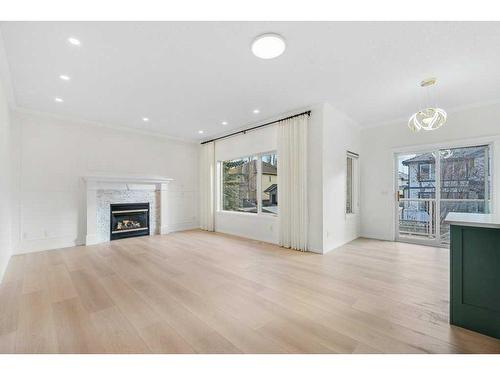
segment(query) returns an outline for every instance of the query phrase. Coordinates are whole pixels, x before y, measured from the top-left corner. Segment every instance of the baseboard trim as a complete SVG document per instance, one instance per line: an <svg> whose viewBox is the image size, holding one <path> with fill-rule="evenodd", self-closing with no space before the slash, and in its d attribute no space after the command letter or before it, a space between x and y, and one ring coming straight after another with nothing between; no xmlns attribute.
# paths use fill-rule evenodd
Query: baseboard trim
<svg viewBox="0 0 500 375"><path fill-rule="evenodd" d="M218 230L214 230L215 233L218 233L230 235L234 236L251 240L263 242L279 246L279 242L273 242L272 240L268 239L259 238L246 235L246 234L229 231Z"/></svg>
<svg viewBox="0 0 500 375"><path fill-rule="evenodd" d="M361 236L358 235L358 236L351 239L347 240L343 242L339 242L338 244L334 244L333 246L328 249L324 250L322 254L326 254L347 244L361 237Z"/></svg>
<svg viewBox="0 0 500 375"><path fill-rule="evenodd" d="M93 245L109 241L99 241L96 235L90 234L85 237L84 241L74 237L62 237L49 239L27 240L20 241L16 249L15 254L23 254L41 251L58 249L83 245ZM174 232L199 228L199 224L195 222L185 222L183 223L178 223L161 228L161 234L166 234Z"/></svg>
<svg viewBox="0 0 500 375"><path fill-rule="evenodd" d="M35 240L28 240L20 241L16 250L14 254L23 254L55 249L72 247L84 244L73 237L62 237L60 238L47 239Z"/></svg>
<svg viewBox="0 0 500 375"><path fill-rule="evenodd" d="M89 234L91 235L86 235L85 244L86 245L93 245L99 243L98 238L97 240L97 235L93 234Z"/></svg>
<svg viewBox="0 0 500 375"><path fill-rule="evenodd" d="M171 224L166 227L162 227L161 229L161 233L164 234L181 231L196 229L200 228L199 224L194 222L183 222L185 223L181 223ZM166 233L163 232L164 228L168 229L167 230Z"/></svg>
<svg viewBox="0 0 500 375"><path fill-rule="evenodd" d="M4 282L3 281L3 278L7 269L8 265L10 261L11 255L9 255L0 260L0 283Z"/></svg>

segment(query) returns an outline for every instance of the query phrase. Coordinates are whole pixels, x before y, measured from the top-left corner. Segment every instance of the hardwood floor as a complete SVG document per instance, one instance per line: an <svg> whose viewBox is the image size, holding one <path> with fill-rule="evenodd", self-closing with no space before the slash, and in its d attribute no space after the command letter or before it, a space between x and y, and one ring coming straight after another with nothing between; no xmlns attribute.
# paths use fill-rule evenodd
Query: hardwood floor
<svg viewBox="0 0 500 375"><path fill-rule="evenodd" d="M323 256L293 251L271 245L225 235L189 230L171 235L127 239L100 245L55 250L12 257L0 289L0 352L9 353L500 353L500 340L448 325L448 250L407 244L359 239Z"/></svg>

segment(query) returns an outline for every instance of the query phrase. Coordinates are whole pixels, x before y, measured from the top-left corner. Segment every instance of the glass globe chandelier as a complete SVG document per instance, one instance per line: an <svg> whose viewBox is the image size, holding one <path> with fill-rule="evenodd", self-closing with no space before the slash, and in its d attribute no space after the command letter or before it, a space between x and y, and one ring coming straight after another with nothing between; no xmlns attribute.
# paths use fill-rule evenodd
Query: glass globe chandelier
<svg viewBox="0 0 500 375"><path fill-rule="evenodd" d="M411 116L408 122L408 126L412 131L417 132L421 130L435 130L439 128L445 124L447 117L447 113L442 109L437 107L433 107L429 105L429 91L430 87L436 83L436 78L430 78L422 81L419 85L423 88L426 88L426 103L425 108L417 112Z"/></svg>

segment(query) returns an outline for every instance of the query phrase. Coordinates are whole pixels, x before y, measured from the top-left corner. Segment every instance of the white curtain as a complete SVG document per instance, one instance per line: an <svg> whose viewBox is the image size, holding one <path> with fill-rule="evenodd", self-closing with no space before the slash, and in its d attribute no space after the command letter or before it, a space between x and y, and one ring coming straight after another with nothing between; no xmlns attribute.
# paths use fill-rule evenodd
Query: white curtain
<svg viewBox="0 0 500 375"><path fill-rule="evenodd" d="M282 121L278 125L278 175L279 197L279 218L280 222L279 229L279 238L281 246L304 251L308 251L308 213L307 190L307 131L308 115L303 115Z"/></svg>
<svg viewBox="0 0 500 375"><path fill-rule="evenodd" d="M200 160L200 228L209 231L214 231L214 183L215 175L214 142L201 145Z"/></svg>

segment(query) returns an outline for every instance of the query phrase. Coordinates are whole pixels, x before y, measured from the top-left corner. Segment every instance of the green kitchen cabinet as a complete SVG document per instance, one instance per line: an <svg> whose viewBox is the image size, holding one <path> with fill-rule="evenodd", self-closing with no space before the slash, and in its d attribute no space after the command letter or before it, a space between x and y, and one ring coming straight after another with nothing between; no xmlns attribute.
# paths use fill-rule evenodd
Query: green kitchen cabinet
<svg viewBox="0 0 500 375"><path fill-rule="evenodd" d="M450 246L450 323L468 329L475 331L500 339L500 228L466 225L458 225L450 222L451 241Z"/></svg>

